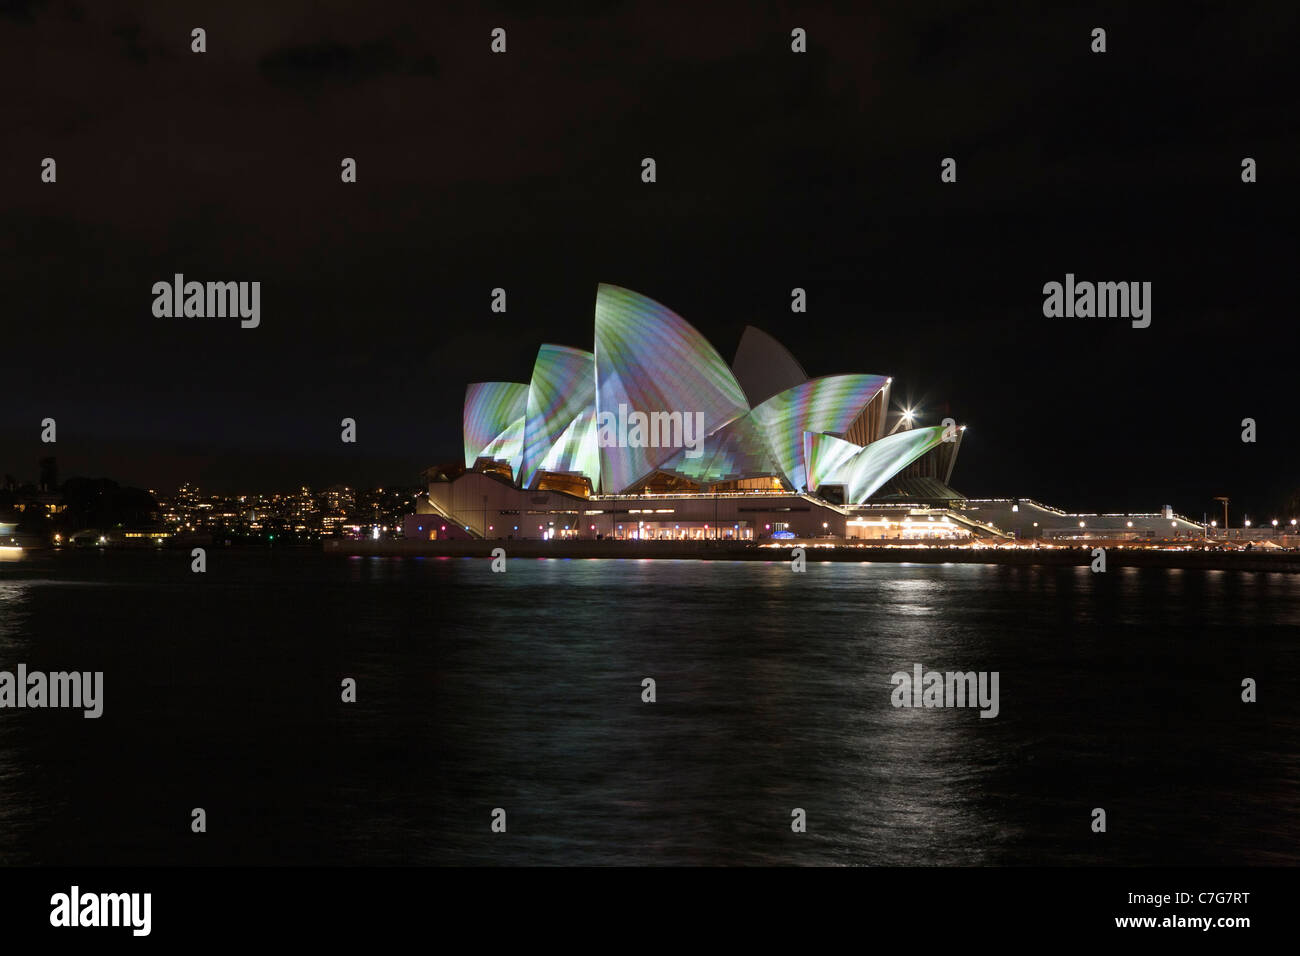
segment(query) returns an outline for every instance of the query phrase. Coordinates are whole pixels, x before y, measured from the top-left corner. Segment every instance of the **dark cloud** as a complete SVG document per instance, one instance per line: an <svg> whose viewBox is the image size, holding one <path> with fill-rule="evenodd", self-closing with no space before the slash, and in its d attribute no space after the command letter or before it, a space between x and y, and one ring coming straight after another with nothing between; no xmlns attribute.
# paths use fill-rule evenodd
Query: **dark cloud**
<svg viewBox="0 0 1300 956"><path fill-rule="evenodd" d="M258 68L271 84L305 93L319 93L330 87L340 88L370 81L382 76L436 77L438 73L437 61L432 55L414 56L400 54L392 41L378 40L350 45L333 42L320 42L283 48L263 56L258 62Z"/></svg>
<svg viewBox="0 0 1300 956"><path fill-rule="evenodd" d="M141 27L138 23L122 24L112 29L112 33L121 43L128 59L139 65L144 65L149 61L151 53L143 41L143 32Z"/></svg>
<svg viewBox="0 0 1300 956"><path fill-rule="evenodd" d="M49 7L49 0L0 0L0 17L24 23L29 23L33 21L37 11L41 11Z"/></svg>

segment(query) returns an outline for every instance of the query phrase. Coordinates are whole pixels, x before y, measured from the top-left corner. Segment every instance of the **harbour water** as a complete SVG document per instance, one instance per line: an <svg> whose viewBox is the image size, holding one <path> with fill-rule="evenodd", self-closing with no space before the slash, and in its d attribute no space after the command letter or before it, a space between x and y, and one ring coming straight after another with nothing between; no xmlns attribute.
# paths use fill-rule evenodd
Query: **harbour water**
<svg viewBox="0 0 1300 956"><path fill-rule="evenodd" d="M515 559L499 574L485 560L210 551L205 574L192 573L187 552L43 552L0 564L0 670L103 671L103 716L86 720L78 710L0 708L0 864L1004 864L1294 864L1300 861L1300 575L1129 567L1094 575L1085 567L813 563L793 574L789 563ZM925 670L999 672L999 714L987 720L972 708L895 708L891 674ZM1242 679L1257 681L1258 702L1242 702ZM343 679L356 680L356 703L341 701ZM1106 810L1106 833L1092 832L1093 809ZM206 811L206 833L191 831L193 809ZM492 832L493 809L505 810L506 833ZM807 832L791 831L794 809L806 812ZM655 702L642 701L644 678L655 680Z"/></svg>

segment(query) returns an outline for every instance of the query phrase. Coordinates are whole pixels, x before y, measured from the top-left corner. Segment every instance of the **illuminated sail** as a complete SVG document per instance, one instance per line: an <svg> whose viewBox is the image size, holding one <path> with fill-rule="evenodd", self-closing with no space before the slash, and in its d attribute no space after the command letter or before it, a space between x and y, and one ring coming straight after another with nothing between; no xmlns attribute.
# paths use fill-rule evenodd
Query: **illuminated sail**
<svg viewBox="0 0 1300 956"><path fill-rule="evenodd" d="M851 374L830 376L814 379L771 397L753 410L753 417L765 433L781 474L796 491L807 490L809 485L804 457L804 433L809 432L842 436L868 403L889 381L886 376Z"/></svg>
<svg viewBox="0 0 1300 956"><path fill-rule="evenodd" d="M705 435L747 413L748 407L742 389L719 354L699 332L670 310L646 297L616 286L602 284L598 287L595 315L596 404L598 419L603 415L616 416L631 413L677 412L684 416L702 414ZM624 491L678 453L679 449L659 447L620 447L612 444L599 447L601 488L607 493Z"/></svg>
<svg viewBox="0 0 1300 956"><path fill-rule="evenodd" d="M467 387L463 416L464 451L466 467L472 467L480 457L489 457L498 461L509 461L513 475L517 474L521 457L528 386L521 383L499 382L473 383Z"/></svg>
<svg viewBox="0 0 1300 956"><path fill-rule="evenodd" d="M594 353L564 346L545 344L539 349L528 391L520 479L522 487L533 487L540 471L584 475L597 485L599 465L595 442L595 370Z"/></svg>
<svg viewBox="0 0 1300 956"><path fill-rule="evenodd" d="M683 449L660 465L659 470L673 474L704 484L778 475L766 436L754 421L751 414L745 414L704 439L701 456L691 459Z"/></svg>
<svg viewBox="0 0 1300 956"><path fill-rule="evenodd" d="M944 429L942 425L897 432L869 444L842 468L847 476L847 503L861 504L892 477L942 442Z"/></svg>

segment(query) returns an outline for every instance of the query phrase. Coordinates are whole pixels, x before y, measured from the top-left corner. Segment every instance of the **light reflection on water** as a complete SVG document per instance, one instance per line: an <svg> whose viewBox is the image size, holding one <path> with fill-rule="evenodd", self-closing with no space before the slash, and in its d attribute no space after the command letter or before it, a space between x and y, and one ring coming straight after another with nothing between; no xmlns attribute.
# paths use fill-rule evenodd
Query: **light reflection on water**
<svg viewBox="0 0 1300 956"><path fill-rule="evenodd" d="M0 862L751 863L876 864L1298 862L1296 652L1300 578L1252 573L1056 569L963 565L818 564L797 575L784 563L511 560L506 574L491 574L488 561L350 560L293 554L223 554L198 576L176 554L40 555L0 571L0 665L105 670L105 717L91 722L64 712L0 711ZM1001 715L980 720L977 710L893 709L890 675L918 663L932 670L999 670ZM200 845L186 838L196 793L224 820ZM1087 828L1094 805L1125 821L1102 844ZM1238 682L1249 674L1268 687L1269 706L1241 704ZM487 826L492 807L507 808L509 832L493 836ZM357 679L358 703L339 703L340 679ZM808 833L790 832L792 808L807 810ZM641 702L642 678L656 680L657 702Z"/></svg>

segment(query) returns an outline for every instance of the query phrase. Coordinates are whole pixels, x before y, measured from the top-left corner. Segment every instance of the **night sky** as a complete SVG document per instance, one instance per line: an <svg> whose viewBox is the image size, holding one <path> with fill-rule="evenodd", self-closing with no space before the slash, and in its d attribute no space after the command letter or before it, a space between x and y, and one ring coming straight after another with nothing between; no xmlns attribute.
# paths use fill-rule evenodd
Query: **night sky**
<svg viewBox="0 0 1300 956"><path fill-rule="evenodd" d="M1167 16L1135 15L1122 3L1044 10L1037 4L839 4L839 13L753 3L671 16L662 3L587 3L573 19L538 18L517 4L447 11L441 3L278 2L272 5L0 2L3 146L0 150L0 276L5 292L0 470L32 481L41 456L56 454L61 476L102 476L167 492L186 479L214 491L269 491L307 484L417 482L420 468L461 457L460 409L467 382L526 379L543 341L590 348L596 283L617 283L660 300L698 328L729 361L747 323L774 333L813 375L861 371L895 376L894 398L918 404L925 425L949 413L970 427L951 483L970 496L1027 496L1072 510L1153 510L1166 503L1199 520L1221 493L1268 519L1300 485L1293 412L1300 348L1296 327L1296 6L1184 3ZM245 331L236 319L154 318L152 285L178 271L193 279L262 281L262 326ZM1136 330L1124 319L1044 318L1042 285L1070 272L1080 279L1153 282L1152 326ZM342 417L357 419L358 445L339 442ZM790 313L792 287L807 289L808 315ZM340 183L342 157L358 160L358 183ZM191 28L206 28L208 53L190 53ZM940 160L957 159L958 183L940 183ZM1094 26L1107 28L1108 53L1089 52ZM489 32L505 27L509 52L492 55ZM44 417L58 420L57 445L39 442ZM808 30L808 53L790 52L792 28ZM40 183L43 157L57 159L57 184ZM1258 183L1240 182L1244 156L1258 160ZM508 313L490 312L490 291L507 289ZM659 182L642 184L640 161L655 157ZM1242 418L1258 420L1258 443L1241 442Z"/></svg>

